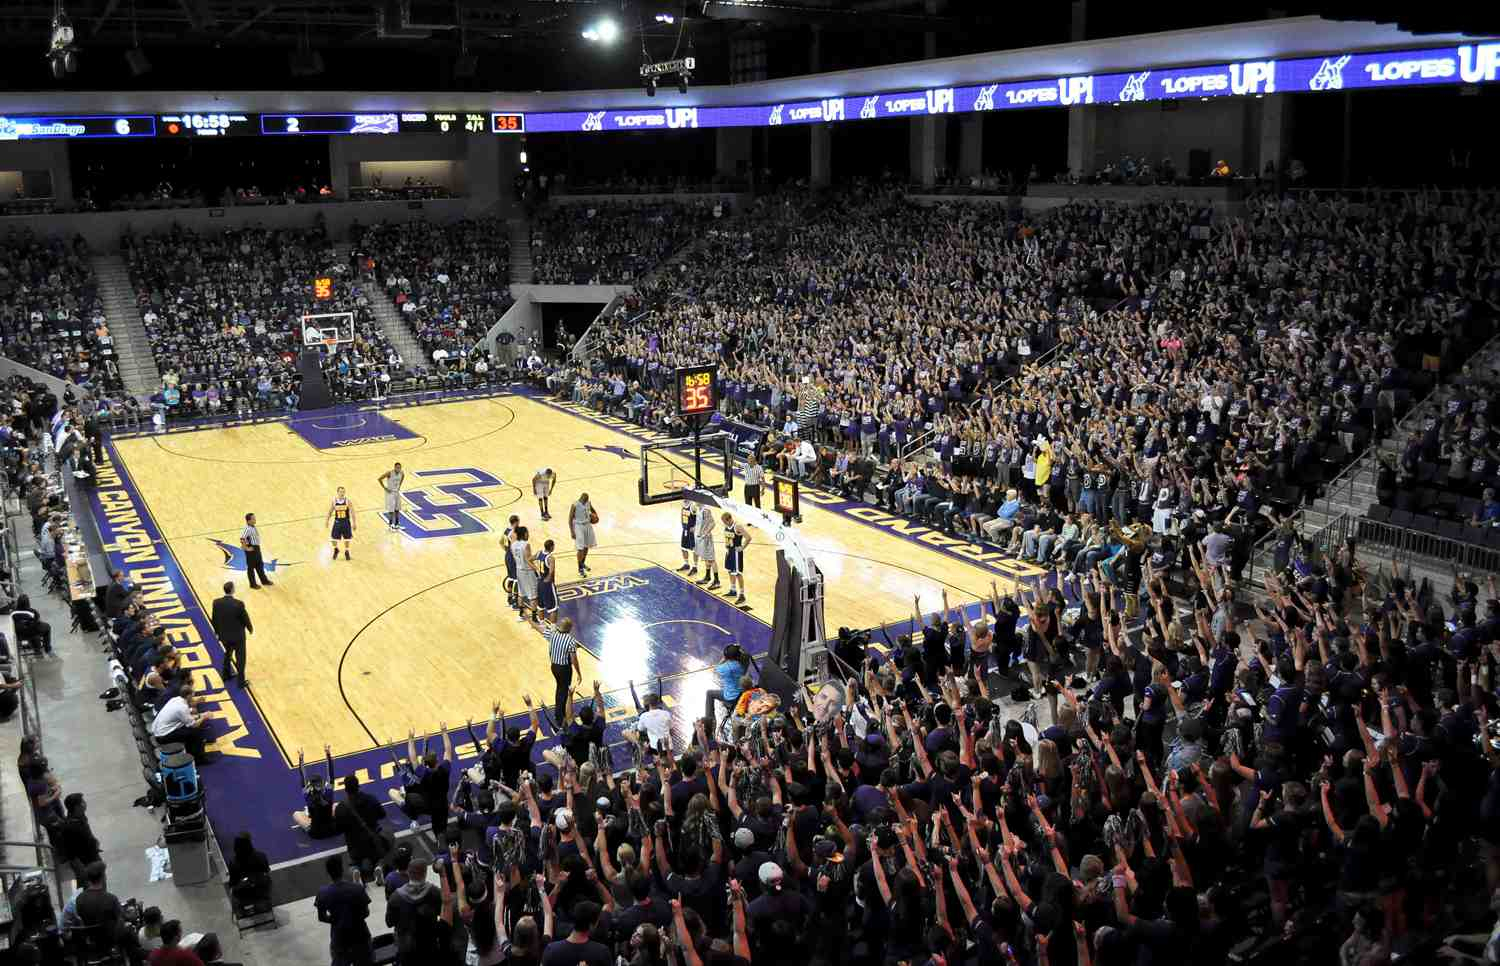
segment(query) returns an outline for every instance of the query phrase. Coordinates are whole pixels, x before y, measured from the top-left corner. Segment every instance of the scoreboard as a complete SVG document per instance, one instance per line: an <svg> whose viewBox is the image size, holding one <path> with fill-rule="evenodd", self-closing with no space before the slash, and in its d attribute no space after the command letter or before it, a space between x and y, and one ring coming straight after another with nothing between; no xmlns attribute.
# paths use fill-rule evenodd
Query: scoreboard
<svg viewBox="0 0 1500 966"><path fill-rule="evenodd" d="M524 114L481 111L436 110L317 113L253 113L218 111L191 111L154 115L0 116L0 140L111 138L184 138L262 136L432 134L458 136L525 133Z"/></svg>
<svg viewBox="0 0 1500 966"><path fill-rule="evenodd" d="M708 416L716 410L719 402L717 376L718 367L714 365L691 366L676 369L678 410L681 416Z"/></svg>
<svg viewBox="0 0 1500 966"><path fill-rule="evenodd" d="M152 137L157 135L156 118L152 115L35 116L17 117L0 115L0 141L11 140L95 138L129 138Z"/></svg>

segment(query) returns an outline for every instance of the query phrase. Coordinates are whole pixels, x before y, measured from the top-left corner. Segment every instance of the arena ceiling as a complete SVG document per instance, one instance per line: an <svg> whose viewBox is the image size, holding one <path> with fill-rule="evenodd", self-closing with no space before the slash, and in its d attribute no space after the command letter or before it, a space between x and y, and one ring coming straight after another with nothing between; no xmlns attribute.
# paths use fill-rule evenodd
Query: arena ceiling
<svg viewBox="0 0 1500 966"><path fill-rule="evenodd" d="M333 91L554 91L621 87L632 84L643 46L656 61L695 45L701 86L835 71L828 83L839 85L837 74L906 63L882 89L919 88L945 83L1114 69L1144 63L1193 63L1312 51L1418 45L1425 40L1500 33L1500 4L1366 0L1279 0L1273 10L1265 0L1155 0L1144 4L1110 0L1043 0L1027 4L995 0L7 0L0 8L0 90L265 90L286 86ZM63 9L75 27L83 68L60 83L49 78L42 57L54 14ZM747 76L731 67L734 42L746 40L764 50L759 72ZM610 50L584 41L583 32L607 16L622 33ZM767 99L830 95L828 84L793 82ZM966 69L959 62L986 50L1005 62ZM320 54L317 71L288 69L307 51ZM126 68L125 53L143 50L149 69ZM1264 20L1289 13L1325 15L1326 21ZM817 59L809 51L814 33L823 38ZM680 103L716 103L709 93ZM1082 29L1083 44L1067 44ZM1140 40L1166 30L1163 40Z"/></svg>

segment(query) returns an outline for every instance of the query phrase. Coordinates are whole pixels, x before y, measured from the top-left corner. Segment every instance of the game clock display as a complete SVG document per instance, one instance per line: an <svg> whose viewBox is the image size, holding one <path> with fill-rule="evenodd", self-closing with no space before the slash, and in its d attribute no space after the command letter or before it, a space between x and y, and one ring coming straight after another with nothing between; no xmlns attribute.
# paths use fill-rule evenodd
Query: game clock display
<svg viewBox="0 0 1500 966"><path fill-rule="evenodd" d="M677 369L678 409L679 414L684 416L709 415L717 408L717 366L697 366Z"/></svg>

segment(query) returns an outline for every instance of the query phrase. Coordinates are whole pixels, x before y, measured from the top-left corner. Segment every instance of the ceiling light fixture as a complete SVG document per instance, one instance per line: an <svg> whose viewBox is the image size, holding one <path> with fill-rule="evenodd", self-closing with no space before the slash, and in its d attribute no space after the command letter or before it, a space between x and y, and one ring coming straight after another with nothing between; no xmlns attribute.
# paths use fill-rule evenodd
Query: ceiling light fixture
<svg viewBox="0 0 1500 966"><path fill-rule="evenodd" d="M612 43L619 37L619 27L613 20L605 18L598 21L583 32L582 36L588 41L607 45Z"/></svg>

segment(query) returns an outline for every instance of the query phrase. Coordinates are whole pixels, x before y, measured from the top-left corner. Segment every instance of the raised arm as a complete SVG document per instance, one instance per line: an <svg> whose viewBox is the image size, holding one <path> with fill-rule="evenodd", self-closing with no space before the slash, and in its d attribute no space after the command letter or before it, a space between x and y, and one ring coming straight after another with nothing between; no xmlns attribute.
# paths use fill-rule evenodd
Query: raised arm
<svg viewBox="0 0 1500 966"><path fill-rule="evenodd" d="M731 879L729 884L731 900L733 907L733 952L747 962L751 962L751 950L748 939L747 924L747 900L745 892L739 880Z"/></svg>
<svg viewBox="0 0 1500 966"><path fill-rule="evenodd" d="M1325 782L1321 787L1321 802L1324 819L1335 841L1341 843L1343 842L1345 833L1340 826L1334 814L1329 800L1330 790L1330 784Z"/></svg>

